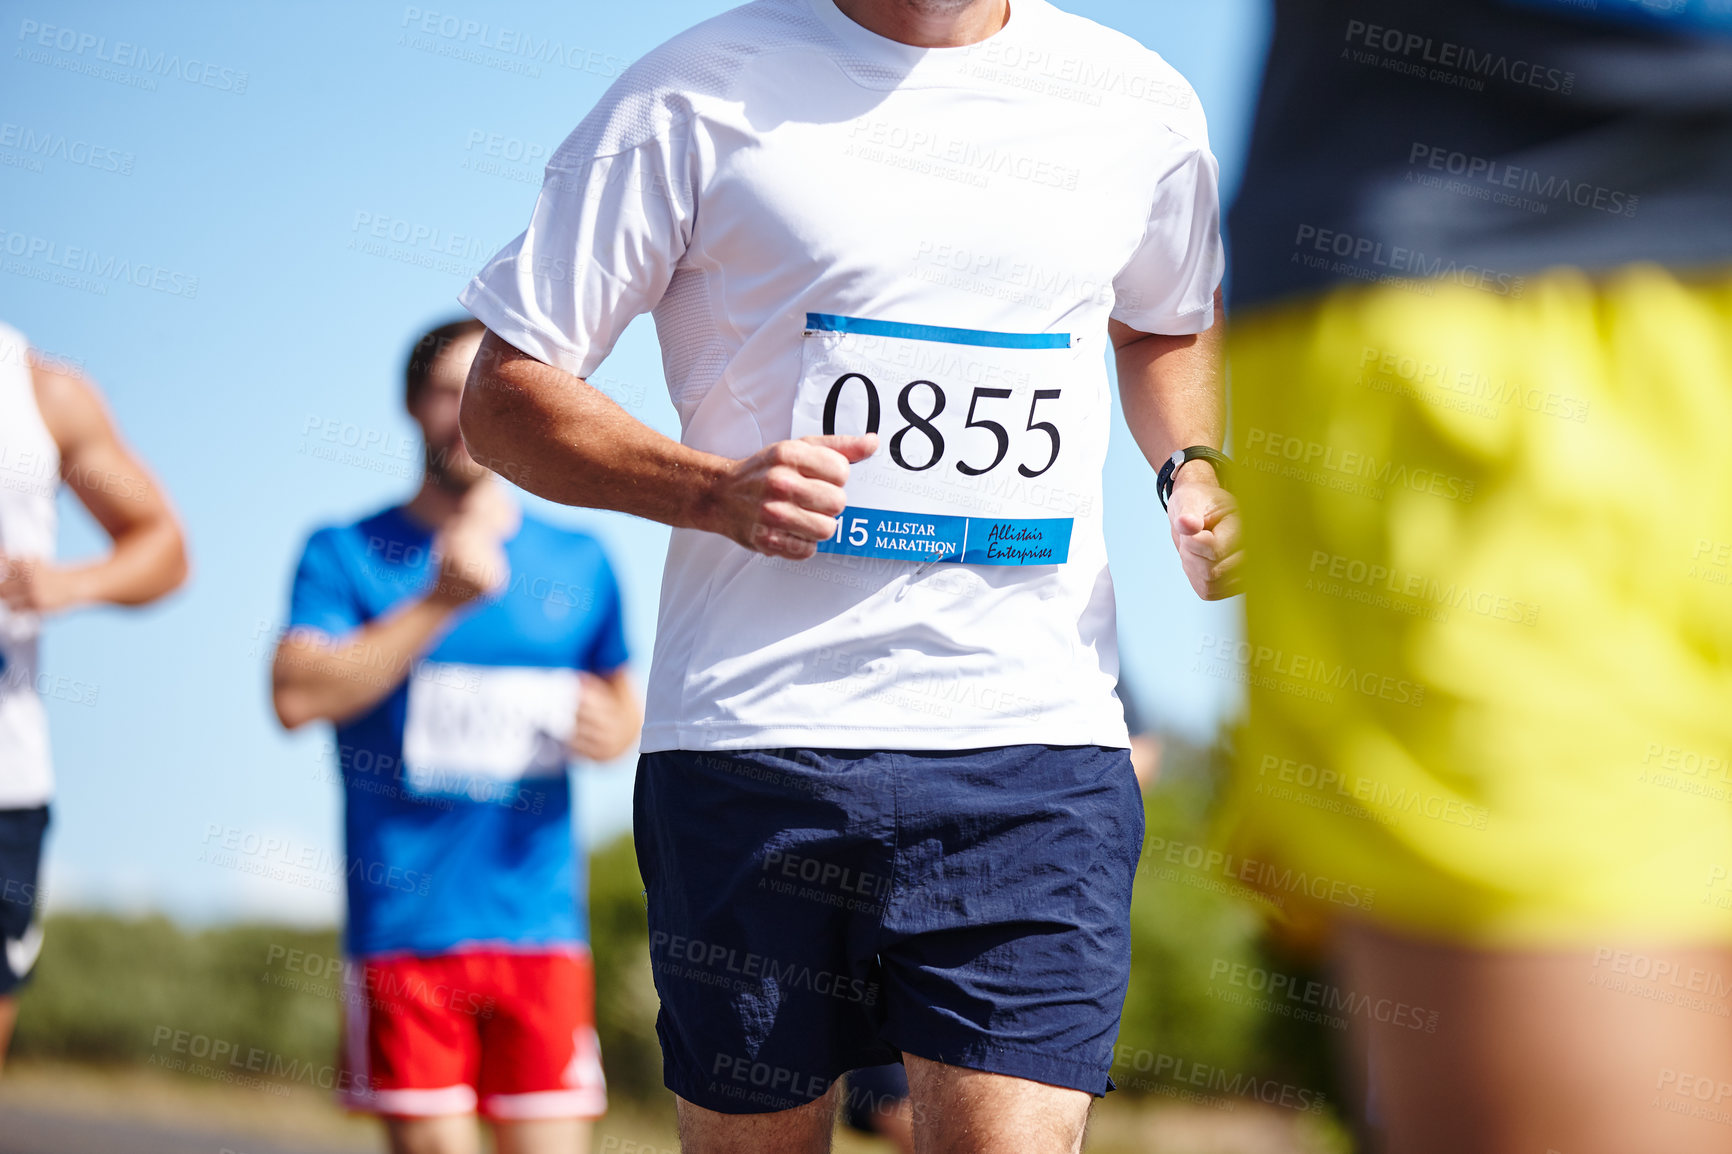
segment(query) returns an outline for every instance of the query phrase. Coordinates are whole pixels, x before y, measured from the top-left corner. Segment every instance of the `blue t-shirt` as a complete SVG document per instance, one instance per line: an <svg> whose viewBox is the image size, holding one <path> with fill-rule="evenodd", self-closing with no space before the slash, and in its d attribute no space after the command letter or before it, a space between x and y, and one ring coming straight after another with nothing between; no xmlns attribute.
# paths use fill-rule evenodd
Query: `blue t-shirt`
<svg viewBox="0 0 1732 1154"><path fill-rule="evenodd" d="M587 928L565 747L575 713L578 670L607 674L626 663L618 585L596 540L524 515L518 532L503 546L511 577L501 594L467 606L408 676L372 710L335 729L345 797L347 951L356 958L393 953L433 954L478 945L555 946L585 941ZM426 591L434 572L430 556L432 533L394 506L349 526L322 528L309 538L295 576L288 624L342 637ZM403 671L367 664L363 675L398 678Z"/></svg>

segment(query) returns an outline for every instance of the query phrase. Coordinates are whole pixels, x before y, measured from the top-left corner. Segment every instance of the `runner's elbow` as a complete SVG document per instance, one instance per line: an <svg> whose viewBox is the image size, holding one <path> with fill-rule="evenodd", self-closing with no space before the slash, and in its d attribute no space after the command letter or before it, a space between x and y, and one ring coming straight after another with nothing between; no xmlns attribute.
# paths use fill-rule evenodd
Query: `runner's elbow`
<svg viewBox="0 0 1732 1154"><path fill-rule="evenodd" d="M317 719L316 713L304 695L292 688L274 686L272 694L273 708L279 724L286 730L294 730Z"/></svg>
<svg viewBox="0 0 1732 1154"><path fill-rule="evenodd" d="M472 374L462 396L459 412L459 424L462 437L472 454L478 457L491 454L491 448L500 431L500 427L510 419L509 405L501 395L502 391L492 379Z"/></svg>
<svg viewBox="0 0 1732 1154"><path fill-rule="evenodd" d="M324 715L309 687L291 666L293 658L279 649L272 668L271 699L274 713L280 725L286 730L295 730L311 722L323 719Z"/></svg>

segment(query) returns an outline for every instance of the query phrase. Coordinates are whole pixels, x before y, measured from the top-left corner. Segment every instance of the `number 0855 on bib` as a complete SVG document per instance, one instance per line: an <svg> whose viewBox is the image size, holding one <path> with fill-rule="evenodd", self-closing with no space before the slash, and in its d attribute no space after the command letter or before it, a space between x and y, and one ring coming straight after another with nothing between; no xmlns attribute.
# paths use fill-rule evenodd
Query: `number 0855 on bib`
<svg viewBox="0 0 1732 1154"><path fill-rule="evenodd" d="M818 545L819 552L932 562L1027 566L1064 564L1068 559L1073 519L1053 512L1073 510L1074 502L1053 497L1088 493L1098 484L1101 462L1089 426L1096 392L1077 371L1078 341L1066 333L1006 333L808 313L802 349L802 370L793 413L792 435L879 433L881 446L872 457L852 465L837 535Z"/></svg>

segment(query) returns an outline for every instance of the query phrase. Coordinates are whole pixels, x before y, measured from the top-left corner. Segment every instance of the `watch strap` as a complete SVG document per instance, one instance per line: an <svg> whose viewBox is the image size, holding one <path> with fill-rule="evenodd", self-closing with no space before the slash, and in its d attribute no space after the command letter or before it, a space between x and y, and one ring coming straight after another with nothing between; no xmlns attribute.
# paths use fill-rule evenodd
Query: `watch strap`
<svg viewBox="0 0 1732 1154"><path fill-rule="evenodd" d="M1225 472L1230 460L1225 454L1211 447L1198 445L1177 450L1162 464L1157 477L1157 493L1164 509L1168 507L1168 502L1176 482L1176 475L1180 467L1191 460L1206 459L1216 466L1218 471Z"/></svg>

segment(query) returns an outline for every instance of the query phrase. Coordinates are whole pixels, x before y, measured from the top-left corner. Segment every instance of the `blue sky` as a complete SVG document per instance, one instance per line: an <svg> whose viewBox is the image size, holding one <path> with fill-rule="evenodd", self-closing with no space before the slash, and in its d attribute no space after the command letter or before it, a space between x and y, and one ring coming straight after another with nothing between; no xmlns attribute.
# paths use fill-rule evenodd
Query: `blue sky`
<svg viewBox="0 0 1732 1154"><path fill-rule="evenodd" d="M53 621L44 645L47 671L82 687L49 704L59 784L46 883L51 907L157 908L197 922L255 915L318 922L339 917L339 899L316 879L269 880L199 860L231 830L298 850L340 845L339 799L324 733L281 734L268 710L266 664L292 564L309 529L394 502L412 490L420 452L397 396L406 343L429 323L454 315L461 283L528 220L544 159L629 61L681 28L731 6L726 0L659 0L654 4L497 2L199 5L51 4L6 4L0 38L0 316L45 351L78 364L103 388L126 435L166 483L189 529L196 575L169 603L140 612L96 610ZM1197 603L1178 572L1149 472L1120 422L1108 463L1106 515L1126 660L1142 708L1167 727L1206 736L1237 701L1235 686L1190 672L1206 638L1238 635L1239 606ZM1200 91L1228 190L1237 184L1267 21L1263 0L1058 0L1161 51ZM611 549L627 596L628 636L642 673L650 650L666 529L611 513L556 509L555 518L589 529ZM651 426L678 435L646 317L628 331L594 381ZM583 773L581 828L592 838L622 831L629 821L630 759ZM63 497L62 555L89 555L103 540L81 509ZM532 43L539 57L502 49Z"/></svg>

